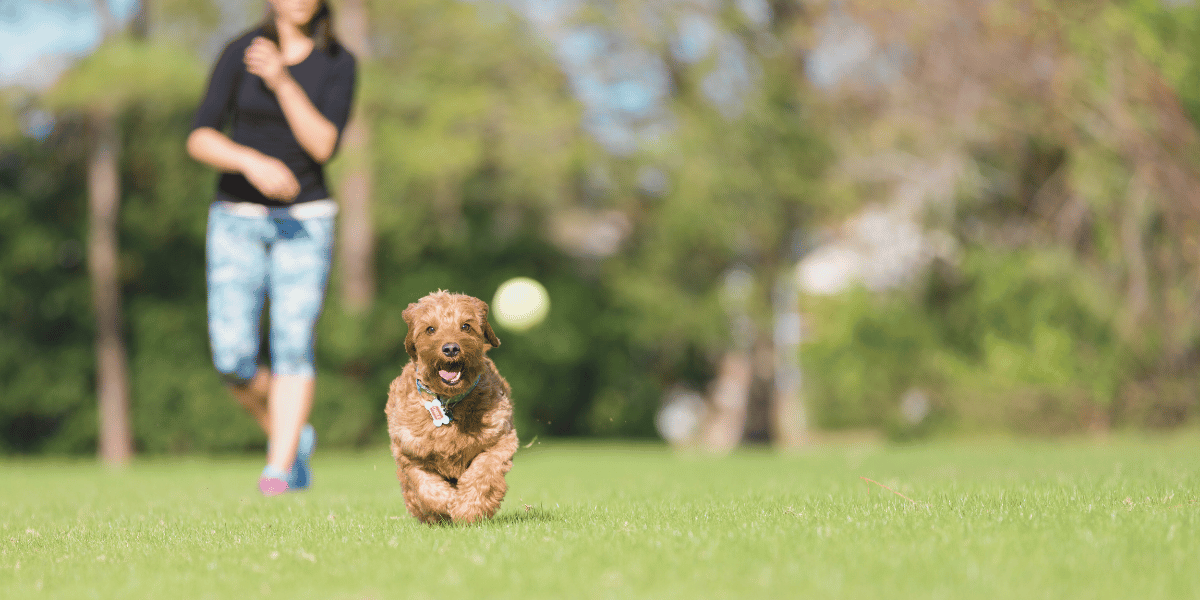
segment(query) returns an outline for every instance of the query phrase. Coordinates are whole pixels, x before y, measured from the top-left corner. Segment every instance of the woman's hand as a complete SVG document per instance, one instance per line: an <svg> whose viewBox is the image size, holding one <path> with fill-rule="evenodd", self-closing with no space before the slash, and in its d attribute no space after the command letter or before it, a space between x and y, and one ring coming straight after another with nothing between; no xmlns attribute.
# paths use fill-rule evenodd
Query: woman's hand
<svg viewBox="0 0 1200 600"><path fill-rule="evenodd" d="M323 164L330 159L336 147L340 132L313 104L306 91L292 78L279 47L264 37L255 37L245 52L244 61L248 72L261 78L278 101L290 128L300 146L319 164ZM315 51L309 46L309 52Z"/></svg>
<svg viewBox="0 0 1200 600"><path fill-rule="evenodd" d="M300 191L300 186L294 174L282 161L266 155L255 153L257 155L247 159L241 169L243 176L257 189L265 196L283 202L292 202Z"/></svg>
<svg viewBox="0 0 1200 600"><path fill-rule="evenodd" d="M263 79L269 89L274 91L284 82L291 78L280 51L276 45L264 37L255 37L246 51L244 57L244 62L249 73L256 75Z"/></svg>

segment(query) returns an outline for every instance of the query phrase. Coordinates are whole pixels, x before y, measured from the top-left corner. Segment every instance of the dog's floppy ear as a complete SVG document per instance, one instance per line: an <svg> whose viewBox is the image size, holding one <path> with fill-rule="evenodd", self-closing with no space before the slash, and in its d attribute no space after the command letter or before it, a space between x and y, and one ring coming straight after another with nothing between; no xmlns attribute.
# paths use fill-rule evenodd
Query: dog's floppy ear
<svg viewBox="0 0 1200 600"><path fill-rule="evenodd" d="M476 312L480 321L480 325L483 333L486 339L492 347L499 347L500 341L494 332L488 321L489 307L487 303L477 298L473 298Z"/></svg>
<svg viewBox="0 0 1200 600"><path fill-rule="evenodd" d="M415 327L414 322L418 312L419 308L417 303L410 303L406 309L402 312L402 316L408 327L404 342L405 350L414 362L417 358L417 352L415 342Z"/></svg>

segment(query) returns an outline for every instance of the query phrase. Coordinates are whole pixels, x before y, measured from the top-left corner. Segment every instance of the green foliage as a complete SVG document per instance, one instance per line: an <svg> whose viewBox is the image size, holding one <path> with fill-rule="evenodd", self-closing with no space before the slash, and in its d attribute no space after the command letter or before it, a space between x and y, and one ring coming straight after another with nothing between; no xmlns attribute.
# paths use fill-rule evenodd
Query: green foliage
<svg viewBox="0 0 1200 600"><path fill-rule="evenodd" d="M1066 253L1043 250L997 253L984 248L970 248L958 269L934 275L922 296L876 296L860 290L832 299L813 299L807 303L809 318L815 325L814 340L803 348L801 356L809 377L810 402L821 426L835 428L871 426L884 428L901 437L924 434L953 425L963 431L1003 428L1026 432L1061 433L1090 427L1088 408L1107 413L1123 384L1138 374L1140 356L1122 340L1115 315L1116 299ZM933 397L933 412L924 423L906 423L899 411L901 396L914 387Z"/></svg>
<svg viewBox="0 0 1200 600"><path fill-rule="evenodd" d="M901 395L910 387L926 380L930 373L928 354L937 350L937 341L927 317L912 303L903 298L882 301L861 289L837 298L808 305L807 317L815 324L815 341L803 347L801 354L803 368L810 376L805 398L820 428L876 427L890 425L898 420L897 407Z"/></svg>
<svg viewBox="0 0 1200 600"><path fill-rule="evenodd" d="M867 426L886 428L894 437L1003 428L1035 434L1182 423L1194 415L1198 348L1195 193L1198 181L1195 92L1198 9L1189 3L1132 0L1096 3L1058 2L939 3L938 13L916 25L882 26L873 3L849 3L880 38L904 37L912 55L903 84L836 97L845 103L826 107L836 125L826 130L848 171L868 157L912 152L915 164L938 164L948 156L963 169L953 177L953 201L927 197L928 223L952 234L965 251L953 264L937 264L925 288L876 297L861 291L839 298L805 303L817 334L802 354L818 421L836 427ZM846 176L852 183L840 186L836 170L828 178L832 192L847 190L848 205L905 200L887 193L932 175ZM918 426L901 417L900 401L911 390L931 397L934 411ZM914 15L915 5L901 2L882 10L891 16ZM957 36L962 23L973 23L983 35Z"/></svg>
<svg viewBox="0 0 1200 600"><path fill-rule="evenodd" d="M18 121L18 113L16 108L20 102L18 93L5 93L0 89L0 106L5 107L0 110L0 144L7 144L19 138L21 133Z"/></svg>
<svg viewBox="0 0 1200 600"><path fill-rule="evenodd" d="M722 283L726 272L735 266L751 273L754 281L747 309L757 322L755 336L770 335L771 294L777 278L797 257L797 235L819 214L831 214L821 193L821 177L834 158L831 148L807 114L808 102L797 88L776 78L745 98L745 113L736 119L726 118L714 107L695 95L682 95L674 105L679 117L678 131L659 147L648 149L644 161L665 171L671 186L660 196L633 189L618 200L635 219L629 247L610 262L608 276L641 341L655 350L663 370L702 389L712 375L707 366L695 369L694 356L714 356L730 345L729 307L722 304ZM631 189L635 165L617 165L618 179ZM783 65L768 62L767 67L785 69Z"/></svg>
<svg viewBox="0 0 1200 600"><path fill-rule="evenodd" d="M145 103L159 107L195 106L201 93L208 72L192 52L168 43L139 41L126 37L116 37L106 42L72 68L44 98L47 106L58 109L85 109L106 114L114 114L135 103Z"/></svg>
<svg viewBox="0 0 1200 600"><path fill-rule="evenodd" d="M1152 62L1161 72L1185 106L1192 120L1200 119L1200 63L1195 58L1193 49L1200 45L1200 8L1191 2L1163 2L1155 0L1130 0L1107 10L1112 16L1108 20L1133 31L1138 52Z"/></svg>
<svg viewBox="0 0 1200 600"><path fill-rule="evenodd" d="M83 431L94 438L94 427L85 427L89 414L93 362L89 292L83 260L86 217L82 177L63 177L72 170L64 166L81 159L82 148L68 138L56 137L43 146L22 139L0 156L0 228L6 233L0 237L0 355L0 449L33 451L46 442L48 435L60 430ZM66 449L75 444L74 440L50 444Z"/></svg>

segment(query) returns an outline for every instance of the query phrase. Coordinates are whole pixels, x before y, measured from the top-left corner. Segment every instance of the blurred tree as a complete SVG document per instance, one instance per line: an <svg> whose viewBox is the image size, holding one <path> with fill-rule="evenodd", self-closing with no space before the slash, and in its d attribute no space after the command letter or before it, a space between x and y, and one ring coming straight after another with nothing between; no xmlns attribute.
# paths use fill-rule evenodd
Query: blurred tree
<svg viewBox="0 0 1200 600"><path fill-rule="evenodd" d="M99 405L99 434L98 453L101 460L109 465L125 465L133 455L133 438L129 413L129 392L127 358L119 281L117 218L120 202L120 189L118 160L121 143L110 107L101 106L91 107L90 117L94 146L88 165L89 224L88 247L88 260L97 330L96 336L97 394ZM101 19L102 42L117 35L119 28L105 0L96 0L94 4Z"/></svg>
<svg viewBox="0 0 1200 600"><path fill-rule="evenodd" d="M151 45L146 38L148 22L145 6L138 10L127 35L122 35L105 2L97 1L96 8L103 16L105 36L100 48L69 70L45 96L46 105L68 116L73 113L83 113L91 147L87 164L87 182L89 214L87 260L91 282L95 323L95 375L99 421L98 454L104 462L116 465L127 463L134 449L125 318L122 309L124 263L119 249L122 188L122 120L136 105L167 107L194 102L201 73L189 53L168 45Z"/></svg>
<svg viewBox="0 0 1200 600"><path fill-rule="evenodd" d="M617 301L631 317L635 337L649 356L663 388L676 384L708 391L710 416L698 440L714 449L728 449L744 440L797 444L804 438L804 410L794 382L794 361L779 354L788 350L797 321L781 317L794 312L781 285L799 256L803 231L815 217L830 213L819 182L833 154L810 117L812 100L796 80L793 57L761 50L779 46L781 33L769 7L761 13L731 6L661 5L650 7L619 1L614 11L592 11L591 18L632 38L662 66L667 77L664 128L643 142L636 156L609 162L618 185L615 202L630 216L632 231L628 245L605 267Z"/></svg>
<svg viewBox="0 0 1200 600"><path fill-rule="evenodd" d="M1193 92L1169 83L1194 78L1197 7L1139 0L1097 3L1008 1L980 4L948 1L922 4L850 2L816 5L791 43L809 78L827 99L828 133L842 157L828 181L833 196L840 195L852 206L875 202L903 208L917 223L950 232L962 253L939 266L924 302L931 329L944 331L948 339L927 338L931 370L921 382L897 371L891 385L841 390L849 405L884 391L892 399L870 419L879 425L897 417L896 404L905 391L896 385L922 385L940 390L937 403L960 418L1027 429L1055 420L1066 428L1107 429L1140 387L1178 388L1169 383L1194 370L1200 339L1200 260L1194 242L1200 198L1195 128L1184 107ZM879 328L861 312L859 324L836 321L842 329ZM907 317L886 338L909 340ZM837 373L836 365L817 361L809 366L817 373ZM1042 312L1046 307L1075 305L1077 313ZM1193 46L1173 47L1167 40L1193 39ZM811 355L834 357L830 346ZM1077 363L1067 355L1092 357ZM861 367L880 374L878 364Z"/></svg>
<svg viewBox="0 0 1200 600"><path fill-rule="evenodd" d="M340 152L345 155L339 190L339 202L341 209L339 258L342 304L349 312L360 313L369 310L375 294L375 231L372 215L373 174L371 170L371 139L368 116L358 110L351 118L342 137ZM369 66L372 56L370 40L369 13L367 0L344 0L337 16L341 40L358 59L360 78L372 71Z"/></svg>

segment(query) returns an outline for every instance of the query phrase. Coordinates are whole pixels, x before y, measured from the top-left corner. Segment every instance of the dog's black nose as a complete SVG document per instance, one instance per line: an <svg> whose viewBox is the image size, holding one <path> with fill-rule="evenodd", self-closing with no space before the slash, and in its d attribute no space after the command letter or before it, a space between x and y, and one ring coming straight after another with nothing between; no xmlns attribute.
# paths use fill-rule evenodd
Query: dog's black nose
<svg viewBox="0 0 1200 600"><path fill-rule="evenodd" d="M455 358L460 352L460 348L458 344L454 343L448 343L442 346L442 351L444 355L450 358Z"/></svg>

